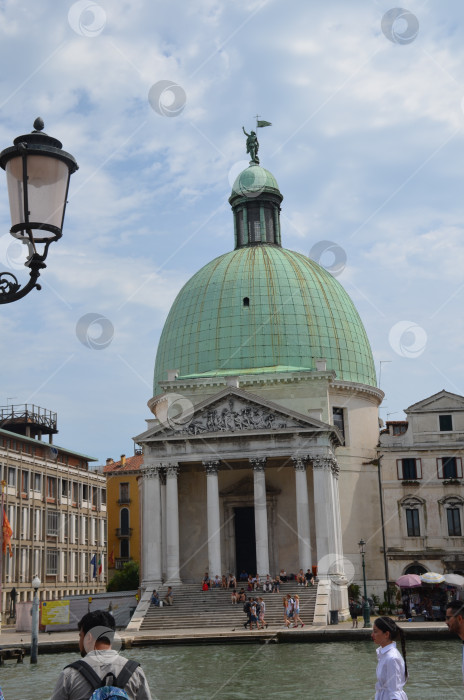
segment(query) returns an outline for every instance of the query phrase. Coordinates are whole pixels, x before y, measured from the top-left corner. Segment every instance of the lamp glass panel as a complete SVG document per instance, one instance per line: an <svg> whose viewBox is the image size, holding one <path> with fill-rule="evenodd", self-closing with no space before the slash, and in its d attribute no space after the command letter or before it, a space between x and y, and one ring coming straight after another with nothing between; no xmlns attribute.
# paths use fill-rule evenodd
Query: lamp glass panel
<svg viewBox="0 0 464 700"><path fill-rule="evenodd" d="M62 225L69 175L69 171L66 163L53 157L38 155L27 156L28 190L29 222L34 223L47 224L61 229ZM12 225L25 223L24 210L22 172L22 157L16 157L7 162L6 169ZM53 237L42 228L40 237Z"/></svg>

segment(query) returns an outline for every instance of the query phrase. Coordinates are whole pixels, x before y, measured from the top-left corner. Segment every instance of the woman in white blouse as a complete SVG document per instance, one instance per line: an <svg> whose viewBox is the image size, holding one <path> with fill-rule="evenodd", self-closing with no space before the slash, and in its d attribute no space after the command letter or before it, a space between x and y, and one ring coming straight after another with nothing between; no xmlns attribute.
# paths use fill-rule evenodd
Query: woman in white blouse
<svg viewBox="0 0 464 700"><path fill-rule="evenodd" d="M380 647L376 650L378 659L377 670L377 678L375 700L407 700L407 696L403 689L408 676L406 660L406 651L403 631L390 617L380 617L373 623L372 640ZM397 649L395 640L400 637L403 657Z"/></svg>

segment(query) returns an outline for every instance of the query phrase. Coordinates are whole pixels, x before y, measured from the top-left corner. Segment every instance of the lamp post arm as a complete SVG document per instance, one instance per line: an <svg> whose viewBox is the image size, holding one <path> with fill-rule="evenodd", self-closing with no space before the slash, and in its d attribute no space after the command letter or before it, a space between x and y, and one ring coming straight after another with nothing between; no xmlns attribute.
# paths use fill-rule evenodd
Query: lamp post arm
<svg viewBox="0 0 464 700"><path fill-rule="evenodd" d="M37 288L39 291L42 287L37 283L41 270L46 267L45 260L48 250L48 244L46 244L46 250L42 256L37 253L33 253L26 265L30 270L30 278L27 284L21 288L21 286L14 274L9 272L0 272L0 304L10 303L20 299L27 295L32 289Z"/></svg>

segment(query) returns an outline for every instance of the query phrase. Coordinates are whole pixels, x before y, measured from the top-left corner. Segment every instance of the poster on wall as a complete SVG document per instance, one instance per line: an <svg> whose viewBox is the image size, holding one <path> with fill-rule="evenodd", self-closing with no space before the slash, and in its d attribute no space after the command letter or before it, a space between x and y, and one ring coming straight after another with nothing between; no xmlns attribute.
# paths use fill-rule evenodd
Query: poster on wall
<svg viewBox="0 0 464 700"><path fill-rule="evenodd" d="M69 600L59 600L55 601L43 601L41 607L41 625L55 625L68 624L70 617L70 605Z"/></svg>

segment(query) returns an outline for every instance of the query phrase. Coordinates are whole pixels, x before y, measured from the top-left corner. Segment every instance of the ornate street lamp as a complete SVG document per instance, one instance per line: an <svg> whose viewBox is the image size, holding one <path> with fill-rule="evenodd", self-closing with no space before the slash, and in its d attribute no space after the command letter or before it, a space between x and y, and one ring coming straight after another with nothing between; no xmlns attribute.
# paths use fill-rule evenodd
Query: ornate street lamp
<svg viewBox="0 0 464 700"><path fill-rule="evenodd" d="M29 256L25 263L31 272L29 282L21 288L15 275L9 272L0 272L0 304L8 303L18 300L27 294L34 288L41 289L37 281L41 270L46 267L45 260L47 256L49 245L61 237L70 176L77 170L78 166L73 156L62 150L62 145L60 141L43 133L44 123L40 117L34 121L34 132L15 138L13 146L4 149L0 154L0 167L6 171L12 225L10 232L12 236L28 246Z"/></svg>
<svg viewBox="0 0 464 700"><path fill-rule="evenodd" d="M367 589L365 567L365 549L366 543L362 538L358 544L362 558L363 579L364 585L364 596L363 613L364 623L363 628L371 628L370 617L370 608L367 597Z"/></svg>
<svg viewBox="0 0 464 700"><path fill-rule="evenodd" d="M41 584L40 578L36 575L35 575L32 581L32 586L34 590L34 594L32 608L32 623L31 646L30 664L37 664L38 641L39 621L39 602L38 591Z"/></svg>

